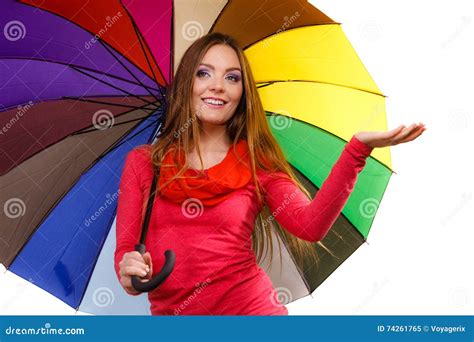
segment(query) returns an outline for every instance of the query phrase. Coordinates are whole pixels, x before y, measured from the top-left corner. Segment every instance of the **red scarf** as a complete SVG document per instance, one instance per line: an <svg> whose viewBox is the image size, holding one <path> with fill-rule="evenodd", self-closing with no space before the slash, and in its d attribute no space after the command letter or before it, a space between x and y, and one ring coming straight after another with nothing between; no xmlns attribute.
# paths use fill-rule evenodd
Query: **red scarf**
<svg viewBox="0 0 474 342"><path fill-rule="evenodd" d="M181 151L177 156L179 165L175 165L172 152L177 150L172 148L165 154L161 168L158 183L160 187L160 193L169 200L176 203L182 203L186 200L192 198L198 199L205 206L213 206L223 201L232 195L233 191L246 185L252 178L250 167L250 159L248 149L248 145L246 140L240 140L235 147L235 154L232 144L222 162L204 170L204 176L197 170L188 168L180 178L175 179L165 187L162 185L176 175L185 161L184 151ZM238 155L242 161L236 156Z"/></svg>

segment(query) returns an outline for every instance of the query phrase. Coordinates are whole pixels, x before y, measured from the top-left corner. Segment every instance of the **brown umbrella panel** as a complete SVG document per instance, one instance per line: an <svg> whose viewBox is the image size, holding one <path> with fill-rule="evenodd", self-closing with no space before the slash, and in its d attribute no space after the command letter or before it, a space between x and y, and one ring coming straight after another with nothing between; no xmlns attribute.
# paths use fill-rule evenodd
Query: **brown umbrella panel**
<svg viewBox="0 0 474 342"><path fill-rule="evenodd" d="M0 239L0 261L8 268L15 257L29 238L49 213L85 172L104 155L108 153L142 121L150 116L150 111L145 109L132 109L113 106L107 107L100 103L101 108L108 108L105 117L95 123L102 126L90 126L91 111L78 120L88 124L86 128L72 134L67 130L73 126L67 124L63 131L54 125L57 135L48 137L52 140L61 139L48 147L33 154L28 146L22 146L6 145L14 147L10 151L33 155L0 177L0 203L10 204L10 209L1 212ZM78 107L96 107L94 103L79 101ZM57 108L66 102L69 106L73 100L64 100L57 104ZM17 215L16 210L20 210L23 215ZM58 115L65 112L59 110ZM118 116L108 116L114 113ZM118 179L120 174L115 174Z"/></svg>

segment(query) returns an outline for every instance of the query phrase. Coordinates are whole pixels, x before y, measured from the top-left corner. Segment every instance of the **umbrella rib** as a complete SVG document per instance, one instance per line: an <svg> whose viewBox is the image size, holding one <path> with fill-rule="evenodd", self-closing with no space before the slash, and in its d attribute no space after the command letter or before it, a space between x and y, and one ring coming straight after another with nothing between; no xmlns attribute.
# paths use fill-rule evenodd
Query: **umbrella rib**
<svg viewBox="0 0 474 342"><path fill-rule="evenodd" d="M150 115L145 115L145 116L118 123L114 124L113 126L115 127L132 122L133 122L145 119L149 117L152 117L154 114ZM86 130L82 130L75 133L72 135L79 135L92 132L92 131L96 131L98 129L84 129Z"/></svg>
<svg viewBox="0 0 474 342"><path fill-rule="evenodd" d="M278 83L296 82L303 83L312 83L329 85L350 89L367 93L379 96L386 98L387 96L373 91L367 90L361 88L349 86L344 85L335 83L327 82L312 80L303 80L289 79L287 80L264 80L256 82L257 86L257 88L261 88L273 85L273 84ZM257 85L260 84L262 85Z"/></svg>
<svg viewBox="0 0 474 342"><path fill-rule="evenodd" d="M109 149L105 151L100 155L97 157L96 161L100 160L101 158L115 149L120 146L127 141L124 137L124 136L132 131L136 126L133 127L133 128L116 141L116 143L112 145ZM133 138L140 133L150 127L154 125L158 122L159 118L159 117L162 113L155 112L146 118L150 118L156 115L157 119L153 121L149 124L144 127L140 130L130 137L127 139L131 139Z"/></svg>
<svg viewBox="0 0 474 342"><path fill-rule="evenodd" d="M67 97L63 97L63 99L74 100L78 101L94 103L101 104L110 105L120 107L135 109L155 110L157 109L155 108L146 108L143 106L133 106L129 105L121 104L110 102L93 100L89 99L82 98L78 98L66 96Z"/></svg>
<svg viewBox="0 0 474 342"><path fill-rule="evenodd" d="M126 94L143 101L144 102L151 105L154 105L154 103L146 100L144 99L140 96L133 94L118 87L108 82L102 80L92 75L86 73L78 68L71 66L71 68L85 75L109 86Z"/></svg>
<svg viewBox="0 0 474 342"><path fill-rule="evenodd" d="M156 109L152 109L144 108L148 105L144 105L144 106L133 108L120 114L115 116L117 118L130 113L133 111L138 110L152 110L155 112L153 112L144 118L151 117L157 113ZM82 129L71 134L72 135L80 134L80 132L83 132L88 129L94 125L92 125ZM119 125L121 124L114 124L114 126ZM160 108L162 107L158 107L158 111ZM90 130L88 131L92 131L94 130Z"/></svg>
<svg viewBox="0 0 474 342"><path fill-rule="evenodd" d="M102 45L109 53L127 72L141 85L149 92L149 94L155 98L159 101L155 94L154 94L142 84L142 82L138 79L134 73L132 73L130 69L124 65L122 61L120 61L118 57L110 51L110 49L101 41L103 40L99 40ZM156 90L160 92L161 96L162 94L160 88L158 82L158 87ZM156 78L155 81L156 83Z"/></svg>
<svg viewBox="0 0 474 342"><path fill-rule="evenodd" d="M243 50L246 50L251 47L259 43L262 43L265 39L269 39L271 37L288 32L293 30L302 28L307 27L319 26L334 25L341 25L341 23L332 21L334 22L326 22L314 24L310 24L292 27L281 32L274 32L244 47Z"/></svg>
<svg viewBox="0 0 474 342"><path fill-rule="evenodd" d="M29 235L25 243L18 251L9 264L10 265L16 260L33 236L43 224L47 218L54 210L61 201L77 183L85 173L89 171L101 158L122 144L127 141L124 137L131 133L138 125L135 125L116 140L114 144L112 145L101 154L85 169L78 176L71 184L70 187L63 192L50 207ZM146 129L155 124L155 122L152 122L130 137L130 139L134 137ZM7 271L10 266L6 266ZM148 117L155 115L154 113Z"/></svg>
<svg viewBox="0 0 474 342"><path fill-rule="evenodd" d="M292 120L294 120L306 125L313 127L325 132L325 133L343 141L343 142L348 143L348 141L337 135L323 128L318 126L299 119L292 117L290 117L280 113L270 112L266 112L271 114L266 114L266 116L268 116L279 115L287 117ZM386 168L391 172L393 173L393 172L389 166L377 159L370 155L371 156L367 157L372 159Z"/></svg>
<svg viewBox="0 0 474 342"><path fill-rule="evenodd" d="M143 44L142 37L138 28L133 18L125 7L124 8L128 15L130 19L139 43L147 63L150 70L156 83L159 84L157 80L157 78L153 68L152 67L149 59ZM153 55L152 56L152 57L160 73L164 80L164 76L155 59ZM163 99L165 97L160 88L159 87L160 94Z"/></svg>
<svg viewBox="0 0 474 342"><path fill-rule="evenodd" d="M145 85L139 81L141 83L137 83L127 79L108 73L87 67L81 66L76 64L72 64L59 61L52 60L45 58L39 58L33 57L35 58L19 57L1 57L0 60L33 60L46 62L51 63L58 64L71 67L75 67L96 73L101 74L105 76L117 79L121 81L129 83L135 85L139 85L148 90L150 89L154 90L159 91L159 89Z"/></svg>
<svg viewBox="0 0 474 342"><path fill-rule="evenodd" d="M224 6L221 10L220 12L214 21L210 29L209 28L209 33L213 31L216 25L219 21L224 12L231 2L233 0L229 0Z"/></svg>
<svg viewBox="0 0 474 342"><path fill-rule="evenodd" d="M26 3L21 3L26 6L30 6L36 9L40 9L41 10L52 14L53 15L63 19L79 27L86 32L94 36L98 33L91 31L85 27L82 26L68 18L51 10L46 9L41 7L40 8L41 4L39 5L30 4L25 2ZM128 60L129 62L140 70L142 70L135 62L124 56L124 58ZM130 18L133 23L133 19L128 12L126 8L122 5L124 10L126 11ZM113 49L120 53L120 52L116 50L113 46L107 43ZM154 80L156 84L160 84L156 81L156 77ZM134 48L132 47L137 43L135 43L130 47ZM159 88L157 89L161 92Z"/></svg>

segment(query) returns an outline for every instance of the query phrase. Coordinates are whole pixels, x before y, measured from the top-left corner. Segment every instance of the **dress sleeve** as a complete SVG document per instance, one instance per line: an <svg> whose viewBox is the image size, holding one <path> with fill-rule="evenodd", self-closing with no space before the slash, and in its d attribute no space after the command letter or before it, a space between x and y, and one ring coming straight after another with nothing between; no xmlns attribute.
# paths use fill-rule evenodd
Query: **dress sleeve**
<svg viewBox="0 0 474 342"><path fill-rule="evenodd" d="M301 239L314 242L322 240L339 216L355 185L358 175L365 165L366 159L370 154L373 148L363 143L354 136L350 142L346 144L339 158L333 166L331 171L312 201L306 196L286 173L280 171L271 175L267 174L262 181L266 202L275 219L288 231Z"/></svg>
<svg viewBox="0 0 474 342"><path fill-rule="evenodd" d="M145 160L143 154L137 150L133 150L127 156L120 181L118 203L116 225L116 247L114 257L114 266L119 281L121 277L119 271L119 264L123 256L127 252L134 251L135 244L139 241L142 220L143 200L143 190L140 181L140 170L143 170Z"/></svg>

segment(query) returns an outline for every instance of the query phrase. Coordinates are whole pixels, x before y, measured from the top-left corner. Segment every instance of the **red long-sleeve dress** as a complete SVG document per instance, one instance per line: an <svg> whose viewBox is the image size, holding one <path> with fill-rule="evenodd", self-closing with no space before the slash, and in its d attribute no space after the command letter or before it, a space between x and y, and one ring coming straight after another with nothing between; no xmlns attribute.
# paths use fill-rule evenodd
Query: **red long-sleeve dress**
<svg viewBox="0 0 474 342"><path fill-rule="evenodd" d="M287 315L287 309L275 301L275 295L270 278L258 264L251 246L251 236L255 220L262 206L258 203L254 185L251 180L246 186L235 191L231 197L212 207L197 208L197 213L184 215L180 204L174 203L161 196L156 196L146 242L147 249L152 257L154 274L160 270L164 262L164 250L173 249L177 257L173 272L161 286L148 294L152 315ZM299 238L311 241L321 240L327 233L342 210L368 157L373 149L353 136L345 148L313 200L309 200L281 171L271 175L259 170L257 175L265 193L265 200L272 212L278 212L275 218L286 229ZM133 251L139 239L144 205L147 200L152 178L152 171L149 148L141 148L131 151L127 157L121 180L118 206L116 232L115 270L120 280L119 264L125 252ZM212 167L223 167L219 164ZM283 206L285 210L277 210Z"/></svg>

